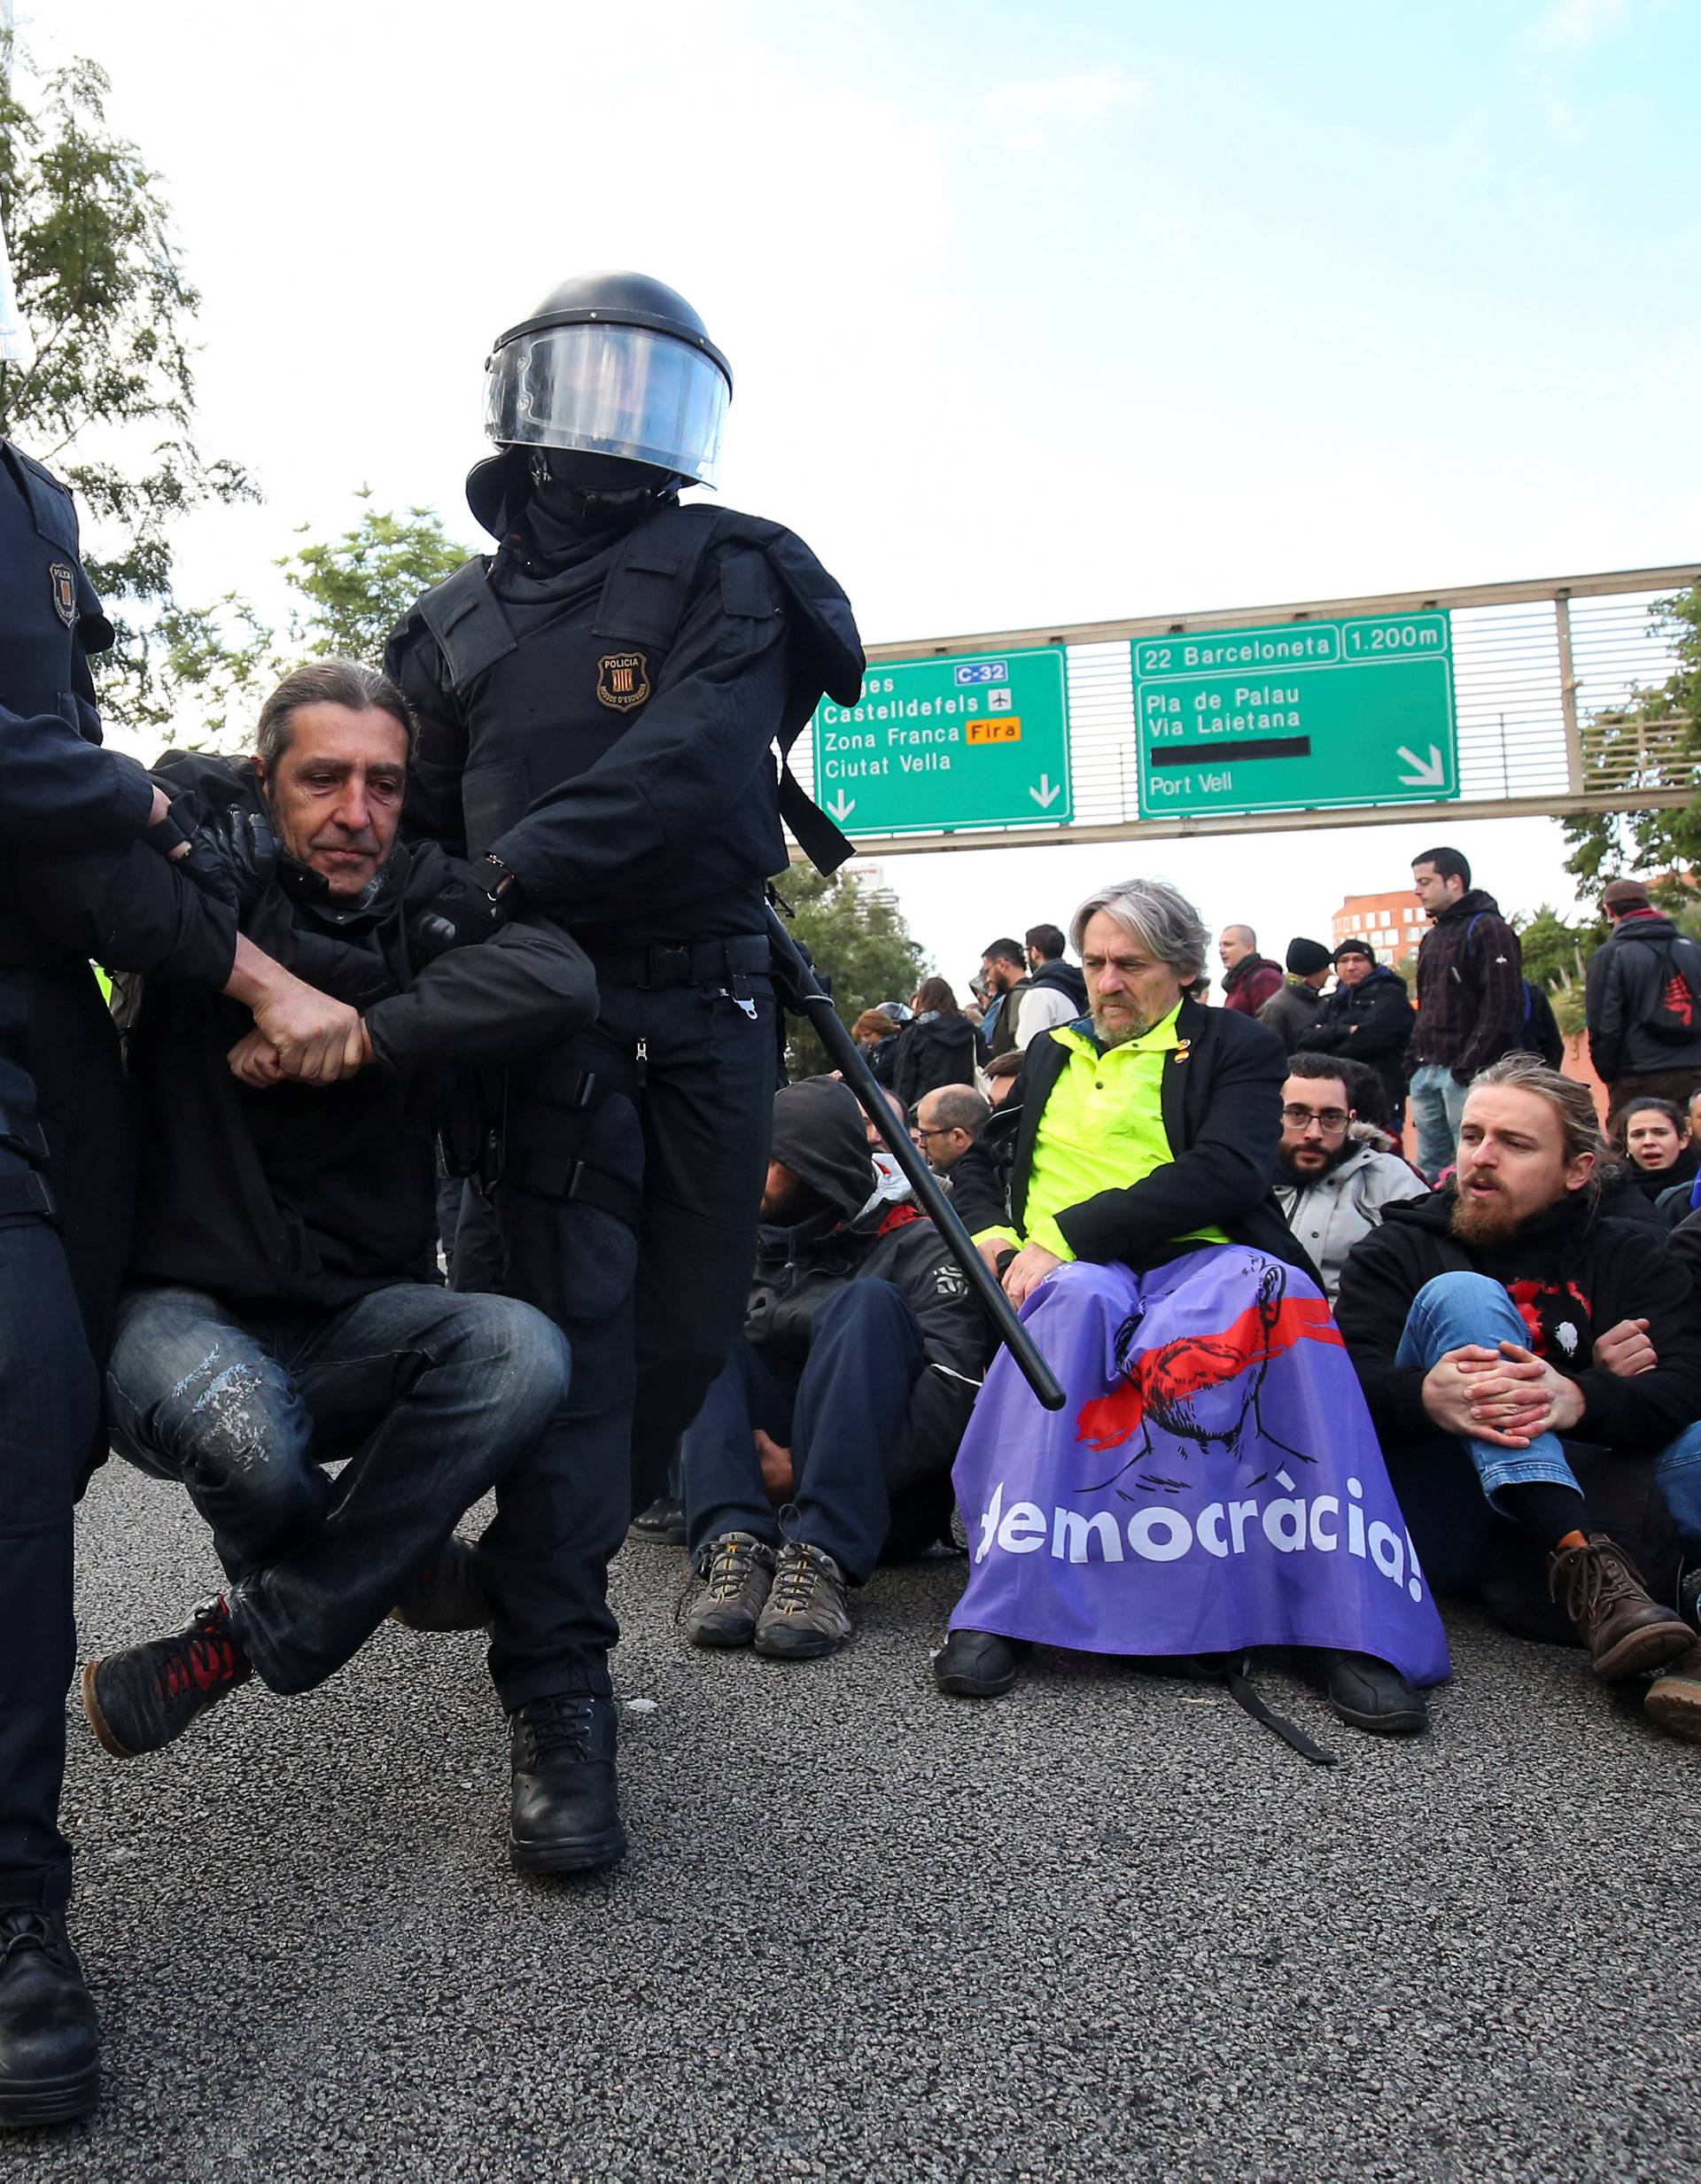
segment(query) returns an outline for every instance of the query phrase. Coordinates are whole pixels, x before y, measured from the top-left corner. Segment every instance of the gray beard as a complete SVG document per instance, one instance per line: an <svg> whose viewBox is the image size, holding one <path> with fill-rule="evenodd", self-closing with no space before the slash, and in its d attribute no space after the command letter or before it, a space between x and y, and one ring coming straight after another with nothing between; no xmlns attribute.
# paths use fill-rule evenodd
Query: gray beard
<svg viewBox="0 0 1701 2184"><path fill-rule="evenodd" d="M1151 1023L1141 1019L1132 1019L1115 1030L1107 1030L1096 1011L1091 1014L1095 1034L1101 1046L1107 1050L1142 1037L1153 1028Z"/></svg>

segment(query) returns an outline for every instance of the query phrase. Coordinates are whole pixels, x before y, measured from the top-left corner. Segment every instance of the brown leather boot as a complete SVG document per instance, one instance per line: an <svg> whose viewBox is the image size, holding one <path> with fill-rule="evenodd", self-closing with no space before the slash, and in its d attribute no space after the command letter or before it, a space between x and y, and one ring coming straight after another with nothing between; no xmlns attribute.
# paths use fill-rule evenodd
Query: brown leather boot
<svg viewBox="0 0 1701 2184"><path fill-rule="evenodd" d="M1650 1685L1643 1700L1644 1712L1667 1734L1687 1741L1701 1743L1701 1640L1697 1641L1683 1653L1665 1665Z"/></svg>
<svg viewBox="0 0 1701 2184"><path fill-rule="evenodd" d="M1550 1557L1550 1595L1561 1605L1591 1652L1596 1675L1614 1682L1657 1669L1689 1648L1696 1636L1674 1610L1662 1607L1650 1597L1629 1558L1604 1534L1593 1534L1583 1546L1557 1549Z"/></svg>

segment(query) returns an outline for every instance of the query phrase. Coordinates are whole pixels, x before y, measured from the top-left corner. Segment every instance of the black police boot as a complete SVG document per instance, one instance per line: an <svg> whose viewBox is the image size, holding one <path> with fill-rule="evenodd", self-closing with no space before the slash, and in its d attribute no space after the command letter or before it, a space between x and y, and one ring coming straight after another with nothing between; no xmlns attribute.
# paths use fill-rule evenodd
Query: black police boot
<svg viewBox="0 0 1701 2184"><path fill-rule="evenodd" d="M66 2123L90 2112L98 2099L98 2026L95 2007L66 1933L64 1914L22 1907L0 1909L0 2127L33 2127Z"/></svg>
<svg viewBox="0 0 1701 2184"><path fill-rule="evenodd" d="M566 1872L595 1868L615 1862L625 1854L626 1839L618 1817L615 1764L618 1712L611 1700L582 1693L557 1693L527 1702L510 1716L512 1776L510 1856L515 1869L525 1872Z"/></svg>

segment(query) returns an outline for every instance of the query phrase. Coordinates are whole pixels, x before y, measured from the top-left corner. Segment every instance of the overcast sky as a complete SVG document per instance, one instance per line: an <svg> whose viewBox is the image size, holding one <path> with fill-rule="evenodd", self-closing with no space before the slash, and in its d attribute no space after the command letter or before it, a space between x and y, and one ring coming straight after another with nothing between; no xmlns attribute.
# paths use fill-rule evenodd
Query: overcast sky
<svg viewBox="0 0 1701 2184"><path fill-rule="evenodd" d="M501 7L315 0L260 9L207 0L19 0L19 35L41 59L90 54L112 74L113 117L162 174L203 307L202 437L252 468L266 503L190 525L180 567L186 598L266 591L298 525L325 536L352 521L361 483L384 505L431 504L472 547L461 480L481 448L482 364L491 339L568 272L630 264L673 283L695 301L737 375L721 487L726 502L790 523L847 586L869 641L1680 562L1701 555L1696 419L1699 8L1689 0L1322 0L998 4L998 0L504 2ZM1433 830L1395 827L1187 843L888 859L885 869L928 954L959 980L993 933L1066 913L1090 885L1132 868L1166 873L1192 891L1209 921L1249 918L1267 944L1320 933L1342 894L1394 885ZM1558 827L1536 820L1452 829L1507 909L1570 899Z"/></svg>

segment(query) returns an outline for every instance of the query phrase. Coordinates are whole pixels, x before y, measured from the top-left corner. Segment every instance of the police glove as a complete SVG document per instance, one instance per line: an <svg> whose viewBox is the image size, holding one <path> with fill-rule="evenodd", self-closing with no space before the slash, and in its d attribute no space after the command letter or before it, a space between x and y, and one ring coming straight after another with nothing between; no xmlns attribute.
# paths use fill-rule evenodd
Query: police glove
<svg viewBox="0 0 1701 2184"><path fill-rule="evenodd" d="M214 807L200 820L190 837L189 851L182 862L193 879L206 890L244 913L255 905L275 876L279 851L277 840L264 812L235 803Z"/></svg>
<svg viewBox="0 0 1701 2184"><path fill-rule="evenodd" d="M508 913L487 887L483 866L477 868L459 859L445 859L442 880L434 896L411 905L408 929L411 951L417 962L429 961L452 949L485 941L507 923Z"/></svg>

